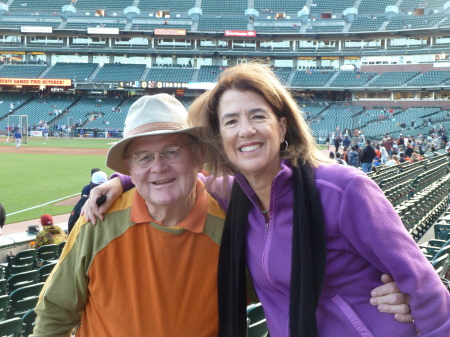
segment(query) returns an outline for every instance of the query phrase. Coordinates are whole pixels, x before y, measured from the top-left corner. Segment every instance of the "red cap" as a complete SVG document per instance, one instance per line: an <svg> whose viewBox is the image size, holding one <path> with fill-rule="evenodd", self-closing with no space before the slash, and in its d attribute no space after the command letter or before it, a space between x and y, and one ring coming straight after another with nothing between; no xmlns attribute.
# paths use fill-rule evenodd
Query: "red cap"
<svg viewBox="0 0 450 337"><path fill-rule="evenodd" d="M49 225L53 224L53 220L52 216L48 214L45 214L41 216L41 220L40 220L42 225Z"/></svg>

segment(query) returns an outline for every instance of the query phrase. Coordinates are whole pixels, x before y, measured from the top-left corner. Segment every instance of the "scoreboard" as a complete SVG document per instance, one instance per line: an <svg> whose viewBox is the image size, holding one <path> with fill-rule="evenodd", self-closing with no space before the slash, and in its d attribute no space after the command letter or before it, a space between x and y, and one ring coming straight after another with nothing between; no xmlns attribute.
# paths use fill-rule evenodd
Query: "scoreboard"
<svg viewBox="0 0 450 337"><path fill-rule="evenodd" d="M119 81L116 87L141 89L152 88L188 88L189 83L185 82L175 82L155 81Z"/></svg>

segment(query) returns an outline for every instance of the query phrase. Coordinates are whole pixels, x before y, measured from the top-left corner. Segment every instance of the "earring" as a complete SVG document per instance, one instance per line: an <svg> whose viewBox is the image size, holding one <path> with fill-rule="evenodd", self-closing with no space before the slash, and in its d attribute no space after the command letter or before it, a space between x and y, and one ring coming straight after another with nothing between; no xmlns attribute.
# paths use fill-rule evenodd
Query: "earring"
<svg viewBox="0 0 450 337"><path fill-rule="evenodd" d="M280 152L282 152L282 153L286 151L288 149L289 145L289 144L285 139L282 144L285 144L285 148L283 149L282 150L280 145Z"/></svg>

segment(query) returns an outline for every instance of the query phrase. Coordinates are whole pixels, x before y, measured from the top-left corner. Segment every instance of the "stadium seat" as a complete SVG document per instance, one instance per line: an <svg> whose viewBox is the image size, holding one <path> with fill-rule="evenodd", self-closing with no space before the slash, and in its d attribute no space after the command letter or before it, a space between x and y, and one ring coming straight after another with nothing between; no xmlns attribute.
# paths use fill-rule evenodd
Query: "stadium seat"
<svg viewBox="0 0 450 337"><path fill-rule="evenodd" d="M65 240L64 242L63 242L59 244L58 245L58 257L60 257L64 248L66 244Z"/></svg>
<svg viewBox="0 0 450 337"><path fill-rule="evenodd" d="M450 225L444 224L436 224L434 227L435 235L435 237L436 239L447 240L445 241L450 240Z"/></svg>
<svg viewBox="0 0 450 337"><path fill-rule="evenodd" d="M53 260L57 259L58 255L58 245L54 244L49 244L51 245L46 245L38 248L37 251L37 259L40 260Z"/></svg>
<svg viewBox="0 0 450 337"><path fill-rule="evenodd" d="M8 313L9 318L18 317L22 317L28 310L33 309L36 305L38 301L39 295L43 287L44 283L35 284L20 288L14 291L10 295L11 305L9 315Z"/></svg>
<svg viewBox="0 0 450 337"><path fill-rule="evenodd" d="M33 270L35 266L35 261L32 261L34 262L24 265L13 265L9 267L6 268L6 270L5 277L8 278L13 275Z"/></svg>
<svg viewBox="0 0 450 337"><path fill-rule="evenodd" d="M0 298L0 321L1 321L5 320L7 315L7 311L9 307L10 301L9 295L1 295Z"/></svg>
<svg viewBox="0 0 450 337"><path fill-rule="evenodd" d="M29 249L27 250L23 250L19 252L14 256L12 257L8 255L7 257L8 259L8 265L12 265L16 266L21 265L25 265L35 261L36 255L36 250L34 249Z"/></svg>
<svg viewBox="0 0 450 337"><path fill-rule="evenodd" d="M0 336L17 337L21 336L22 328L22 319L18 317L6 320L0 322Z"/></svg>
<svg viewBox="0 0 450 337"><path fill-rule="evenodd" d="M431 262L437 274L441 277L442 277L446 274L448 266L449 255L448 253L443 255L442 255L438 258L435 260Z"/></svg>
<svg viewBox="0 0 450 337"><path fill-rule="evenodd" d="M35 325L35 321L37 316L34 310L35 309L30 309L22 318L23 324L23 328L22 335L25 337L27 337L33 333L33 330Z"/></svg>
<svg viewBox="0 0 450 337"><path fill-rule="evenodd" d="M30 285L37 283L38 279L38 271L36 270L30 270L32 271L28 271L21 273L20 273L13 275L7 279L8 287L8 291L11 292L22 287Z"/></svg>
<svg viewBox="0 0 450 337"><path fill-rule="evenodd" d="M44 265L38 269L39 279L38 281L41 282L45 282L52 271L56 264L57 263L51 263Z"/></svg>
<svg viewBox="0 0 450 337"><path fill-rule="evenodd" d="M7 286L8 284L6 279L0 279L0 296L7 294Z"/></svg>
<svg viewBox="0 0 450 337"><path fill-rule="evenodd" d="M247 307L247 319L249 320L248 331L248 337L261 337L266 335L268 331L265 315L262 307L261 303L255 303L257 304L252 304Z"/></svg>

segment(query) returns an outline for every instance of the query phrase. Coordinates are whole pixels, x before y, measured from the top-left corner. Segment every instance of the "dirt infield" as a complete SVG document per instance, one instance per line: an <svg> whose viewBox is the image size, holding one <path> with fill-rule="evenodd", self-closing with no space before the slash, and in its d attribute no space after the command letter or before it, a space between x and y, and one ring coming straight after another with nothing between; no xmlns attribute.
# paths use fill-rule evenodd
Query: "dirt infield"
<svg viewBox="0 0 450 337"><path fill-rule="evenodd" d="M0 146L0 153L18 153L45 154L61 154L65 155L69 154L74 155L102 155L106 156L108 149L96 149L74 148L70 148L36 147L27 147L26 145L19 148L21 149L16 149L15 146Z"/></svg>

